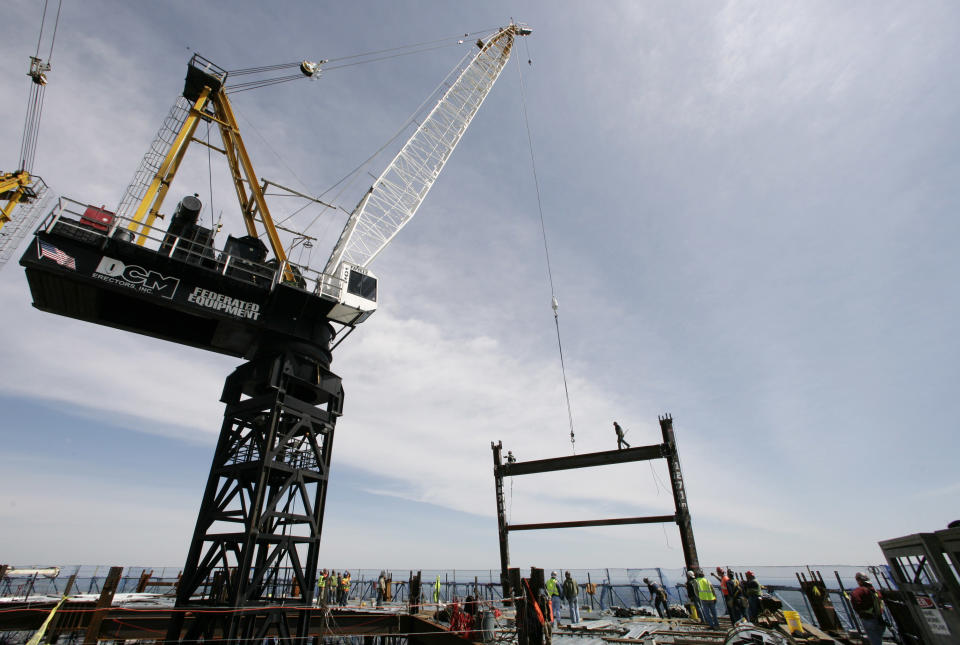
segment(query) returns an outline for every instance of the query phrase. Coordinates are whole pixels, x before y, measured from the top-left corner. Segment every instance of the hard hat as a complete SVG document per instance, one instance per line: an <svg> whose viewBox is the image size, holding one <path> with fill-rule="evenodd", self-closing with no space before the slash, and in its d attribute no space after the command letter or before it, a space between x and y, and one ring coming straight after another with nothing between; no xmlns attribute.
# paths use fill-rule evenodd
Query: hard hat
<svg viewBox="0 0 960 645"><path fill-rule="evenodd" d="M555 571L552 571L551 574L552 577L555 577L559 574Z"/></svg>
<svg viewBox="0 0 960 645"><path fill-rule="evenodd" d="M695 576L694 572L688 570L687 573L687 577L690 578L694 578Z"/></svg>
<svg viewBox="0 0 960 645"><path fill-rule="evenodd" d="M855 574L855 578L858 582L867 581L869 580L868 576L861 572L858 572Z"/></svg>
<svg viewBox="0 0 960 645"><path fill-rule="evenodd" d="M723 568L717 565L716 570L719 573L723 573Z"/></svg>
<svg viewBox="0 0 960 645"><path fill-rule="evenodd" d="M746 573L746 576L751 577L755 576L753 572L748 570Z"/></svg>

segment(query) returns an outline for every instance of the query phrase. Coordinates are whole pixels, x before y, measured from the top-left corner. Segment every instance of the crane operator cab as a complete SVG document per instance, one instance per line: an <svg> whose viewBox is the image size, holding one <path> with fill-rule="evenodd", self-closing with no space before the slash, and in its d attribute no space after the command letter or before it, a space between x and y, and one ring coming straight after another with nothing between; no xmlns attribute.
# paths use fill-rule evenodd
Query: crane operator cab
<svg viewBox="0 0 960 645"><path fill-rule="evenodd" d="M340 266L339 277L341 285L338 299L345 315L351 319L360 314L367 314L364 318L369 316L377 308L377 296L378 278L364 268L344 261ZM332 314L337 315L336 307Z"/></svg>

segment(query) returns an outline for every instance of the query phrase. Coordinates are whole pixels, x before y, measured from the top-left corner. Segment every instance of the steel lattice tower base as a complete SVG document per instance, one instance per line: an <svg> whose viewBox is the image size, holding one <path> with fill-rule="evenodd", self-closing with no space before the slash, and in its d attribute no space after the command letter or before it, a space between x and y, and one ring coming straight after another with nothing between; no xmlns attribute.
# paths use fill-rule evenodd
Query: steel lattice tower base
<svg viewBox="0 0 960 645"><path fill-rule="evenodd" d="M225 610L197 613L188 633L182 634L184 612L175 613L168 630L167 642L191 642L221 632L226 642L248 641L269 634L283 638L308 636L309 614L314 594L321 533L335 424L342 411L343 392L340 378L329 371L329 352L309 348L313 357L284 347L239 366L226 380L221 400L226 404L223 423L187 560L177 592L176 608ZM291 605L303 606L295 625L288 624L287 613ZM286 610L269 609L286 603Z"/></svg>

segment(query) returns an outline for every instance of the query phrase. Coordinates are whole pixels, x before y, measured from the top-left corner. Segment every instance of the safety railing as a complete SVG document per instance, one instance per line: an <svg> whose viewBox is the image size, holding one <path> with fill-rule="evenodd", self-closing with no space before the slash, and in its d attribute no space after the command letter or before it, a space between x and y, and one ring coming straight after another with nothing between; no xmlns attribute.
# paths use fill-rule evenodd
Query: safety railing
<svg viewBox="0 0 960 645"><path fill-rule="evenodd" d="M126 217L113 215L109 225L93 224L86 216L89 205L66 197L60 197L57 203L40 224L39 230L59 234L93 245L112 239L123 243L136 244L188 265L197 266L229 276L233 279L273 289L280 283L339 302L346 285L342 279L286 260L280 263L275 261L262 262L246 259L210 244L201 243L189 238L175 235L165 230L142 223L131 228L132 220Z"/></svg>
<svg viewBox="0 0 960 645"><path fill-rule="evenodd" d="M644 576L662 584L668 595L668 604L685 604L689 601L682 580L686 577L683 569L644 568L640 569L569 569L579 585L578 602L580 606L602 611L614 607L635 608L652 606L648 590L642 580ZM498 570L423 569L421 573L421 600L428 604L434 601L434 588L439 578L439 603L472 596L483 602L498 603L503 600ZM109 566L64 567L57 577L5 578L0 582L0 597L25 600L27 596L56 596L62 593L69 577L76 574L72 593L99 594ZM794 572L808 569L801 566L753 567L765 590L781 600L785 608L798 611L805 622L816 624L816 619L799 586L787 584ZM126 569L118 587L117 593L135 592L144 572L149 570L152 574L143 591L170 595L180 573L176 567L158 568L132 567ZM363 603L370 607L377 598L376 583L381 571L374 569L351 569L352 579L347 604L355 606ZM304 595L294 586L292 569L281 567L264 591L274 598L296 598ZM406 570L385 570L392 579L392 603L408 602L410 572ZM855 628L855 620L839 589L827 589L842 624L849 629ZM830 565L844 580L851 579L859 567ZM717 598L717 614L723 617L727 612L717 582L711 579ZM199 589L201 597L208 594L212 584L212 579ZM323 600L331 604L337 603L335 594ZM316 586L312 592L316 603L319 599Z"/></svg>

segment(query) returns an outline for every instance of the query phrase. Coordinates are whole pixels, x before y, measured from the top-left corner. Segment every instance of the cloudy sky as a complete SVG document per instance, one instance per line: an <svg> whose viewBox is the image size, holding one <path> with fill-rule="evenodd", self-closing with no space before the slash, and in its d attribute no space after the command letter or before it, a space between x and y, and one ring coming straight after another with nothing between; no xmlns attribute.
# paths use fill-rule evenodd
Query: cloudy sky
<svg viewBox="0 0 960 645"><path fill-rule="evenodd" d="M490 442L500 440L522 460L570 454L569 428L524 111L525 97L560 320L578 453L615 448L612 420L621 422L634 446L659 442L658 414L673 414L701 562L740 565L881 562L877 540L941 528L960 515L958 289L960 117L960 6L950 2L283 2L65 2L56 38L35 169L59 195L114 207L182 85L186 62L195 51L230 70L305 59L332 59L443 39L431 51L327 71L322 77L235 95L234 106L259 175L351 208L368 175L344 192L330 187L388 141L471 45L455 40L517 19L532 26L417 216L372 266L381 279L381 309L336 350L333 368L345 381L345 412L337 427L321 562L346 567L496 568L498 557ZM20 267L11 261L0 273L2 483L0 560L14 564L90 563L180 566L184 560L220 425L222 380L240 361L37 312ZM663 465L638 464L516 479L508 494L511 519L517 523L668 513L672 506ZM514 534L510 545L515 566L637 567L682 565L677 528L654 525ZM36 46L42 2L7 0L0 76L2 168L16 167L28 86L24 71ZM210 217L235 227L239 212L219 160L197 147L169 197L198 192ZM335 233L343 222L326 212L320 225Z"/></svg>

